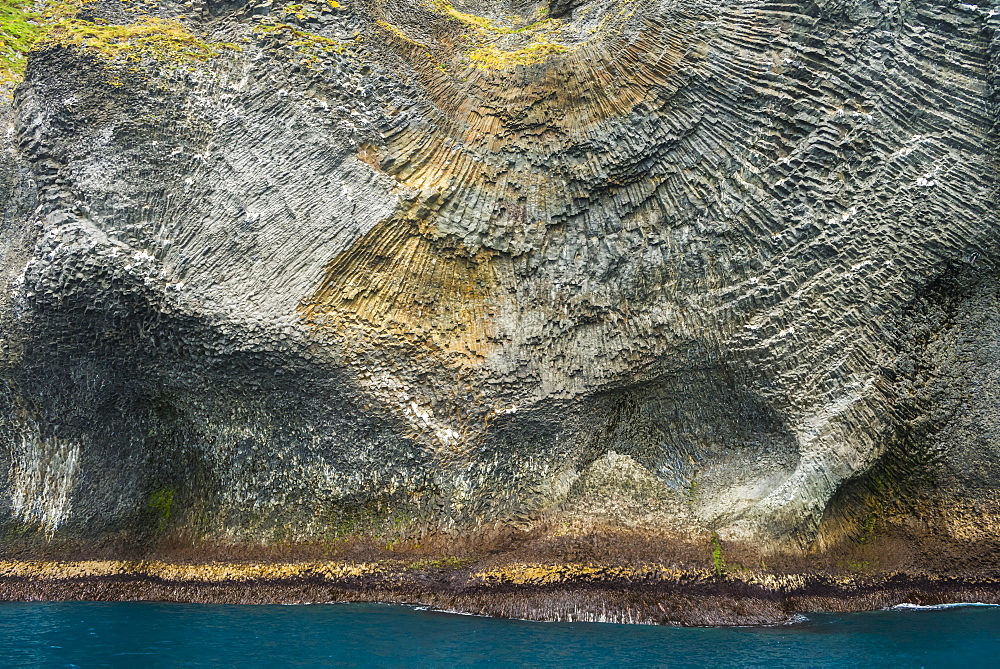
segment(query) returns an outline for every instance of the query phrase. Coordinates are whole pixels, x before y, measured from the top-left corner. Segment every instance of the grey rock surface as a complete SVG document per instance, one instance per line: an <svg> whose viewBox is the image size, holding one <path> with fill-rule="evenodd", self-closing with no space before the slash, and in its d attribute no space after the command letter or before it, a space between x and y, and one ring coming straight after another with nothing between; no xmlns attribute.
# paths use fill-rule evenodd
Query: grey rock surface
<svg viewBox="0 0 1000 669"><path fill-rule="evenodd" d="M997 430L998 332L997 90L1000 13L991 6L943 2L817 2L529 1L147 4L101 1L81 20L148 26L151 16L174 20L218 49L212 58L110 55L59 32L37 47L6 118L0 263L0 514L11 536L159 540L169 536L226 542L311 541L357 533L404 539L436 534L488 538L546 524L576 531L629 526L660 535L799 549L863 531L879 493L921 501L906 512L943 538L997 537L1000 509Z"/></svg>

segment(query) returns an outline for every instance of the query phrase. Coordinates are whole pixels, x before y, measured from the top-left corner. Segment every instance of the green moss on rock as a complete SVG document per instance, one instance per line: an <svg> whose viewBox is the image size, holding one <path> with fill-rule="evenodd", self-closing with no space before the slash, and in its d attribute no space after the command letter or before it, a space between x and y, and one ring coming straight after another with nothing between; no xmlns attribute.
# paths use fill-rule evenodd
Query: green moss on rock
<svg viewBox="0 0 1000 669"><path fill-rule="evenodd" d="M0 0L0 86L7 89L19 82L23 77L27 61L27 55L39 39L46 34L53 24L78 10L78 4L60 2L47 4L43 10L37 11L31 0Z"/></svg>
<svg viewBox="0 0 1000 669"><path fill-rule="evenodd" d="M135 23L123 25L105 25L80 19L69 19L54 26L45 38L45 43L54 43L88 49L110 60L138 61L150 59L162 62L175 62L204 61L218 55L224 49L239 49L235 44L204 41L188 31L186 27L178 21L153 17L147 17Z"/></svg>
<svg viewBox="0 0 1000 669"><path fill-rule="evenodd" d="M235 44L206 41L194 35L179 21L153 17L140 17L132 24L116 25L82 19L77 16L84 3L78 0L69 2L49 2L39 9L29 0L0 0L0 89L10 92L23 78L29 53L38 47L57 44L85 49L108 60L134 62L145 60L177 64L208 60L226 49L239 49Z"/></svg>

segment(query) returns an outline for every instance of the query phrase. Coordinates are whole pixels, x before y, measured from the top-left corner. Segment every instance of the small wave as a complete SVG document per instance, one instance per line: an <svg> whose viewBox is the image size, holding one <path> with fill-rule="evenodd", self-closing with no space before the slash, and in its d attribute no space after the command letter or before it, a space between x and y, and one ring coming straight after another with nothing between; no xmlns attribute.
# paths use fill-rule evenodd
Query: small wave
<svg viewBox="0 0 1000 669"><path fill-rule="evenodd" d="M453 615L516 621L520 621L534 623L561 622L597 622L595 621L585 621L581 620L565 621L558 621L533 619L490 615L486 614L442 608L427 605L415 606L410 605L414 610Z"/></svg>
<svg viewBox="0 0 1000 669"><path fill-rule="evenodd" d="M421 607L412 607L416 610L423 611L428 611L434 613L440 613L452 615L488 618L493 618L496 616L491 616L484 614L478 614L466 611L461 611L457 610L440 608L431 606L423 606ZM512 620L523 620L521 619L513 618Z"/></svg>
<svg viewBox="0 0 1000 669"><path fill-rule="evenodd" d="M939 610L966 607L1000 607L1000 604L976 602L958 602L956 603L949 603L930 605L922 605L910 603L903 603L890 607L885 610Z"/></svg>

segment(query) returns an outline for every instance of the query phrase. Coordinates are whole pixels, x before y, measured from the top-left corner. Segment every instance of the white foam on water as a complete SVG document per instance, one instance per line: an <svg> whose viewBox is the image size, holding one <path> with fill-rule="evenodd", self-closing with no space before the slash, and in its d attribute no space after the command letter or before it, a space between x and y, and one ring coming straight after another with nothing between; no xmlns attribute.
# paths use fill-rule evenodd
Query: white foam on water
<svg viewBox="0 0 1000 669"><path fill-rule="evenodd" d="M884 610L939 610L964 607L1000 607L1000 604L985 603L979 602L959 602L955 603L949 603L930 605L921 605L910 603L903 603L890 607Z"/></svg>
<svg viewBox="0 0 1000 669"><path fill-rule="evenodd" d="M412 607L416 610L421 611L427 611L435 613L443 613L453 615L488 618L492 618L495 617L483 614L477 614L465 611L460 611L456 610L439 608L431 606L421 606L419 607ZM514 618L510 618L510 620L523 620L525 619Z"/></svg>

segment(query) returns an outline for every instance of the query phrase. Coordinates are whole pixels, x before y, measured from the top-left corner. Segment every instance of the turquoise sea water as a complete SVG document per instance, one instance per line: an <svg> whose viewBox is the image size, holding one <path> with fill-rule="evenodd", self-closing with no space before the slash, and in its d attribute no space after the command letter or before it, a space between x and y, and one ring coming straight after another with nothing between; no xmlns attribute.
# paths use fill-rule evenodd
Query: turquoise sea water
<svg viewBox="0 0 1000 669"><path fill-rule="evenodd" d="M539 623L437 613L399 606L368 604L285 606L198 605L161 603L37 602L0 604L0 667L158 667L191 666L224 667L322 666L393 667L507 666L830 667L927 667L950 666L985 667L1000 664L1000 607L966 607L931 610L909 609L843 615L813 614L800 624L769 628L675 628L587 623Z"/></svg>

